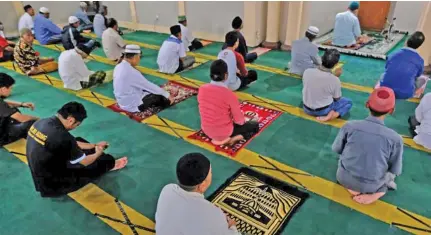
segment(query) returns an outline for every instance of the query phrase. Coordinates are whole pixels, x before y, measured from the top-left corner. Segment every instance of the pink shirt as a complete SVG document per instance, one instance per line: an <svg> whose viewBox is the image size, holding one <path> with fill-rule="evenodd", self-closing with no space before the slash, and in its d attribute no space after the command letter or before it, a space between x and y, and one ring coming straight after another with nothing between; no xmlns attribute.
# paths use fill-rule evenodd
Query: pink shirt
<svg viewBox="0 0 431 235"><path fill-rule="evenodd" d="M240 104L236 95L221 82L211 82L210 84L206 84L200 87L199 90L197 99L199 104L199 109L201 120L201 127L204 133L213 140L222 141L231 136L233 131L233 124L243 125L245 121L244 115L240 108Z"/></svg>

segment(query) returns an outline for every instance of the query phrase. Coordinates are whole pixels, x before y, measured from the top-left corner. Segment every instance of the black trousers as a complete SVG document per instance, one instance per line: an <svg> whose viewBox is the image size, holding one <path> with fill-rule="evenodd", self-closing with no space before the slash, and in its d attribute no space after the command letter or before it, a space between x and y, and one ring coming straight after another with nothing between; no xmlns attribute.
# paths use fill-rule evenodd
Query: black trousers
<svg viewBox="0 0 431 235"><path fill-rule="evenodd" d="M420 122L417 121L415 117L416 116L410 116L408 119L409 126L409 130L413 138L414 137L418 134L415 132L416 126L420 125Z"/></svg>
<svg viewBox="0 0 431 235"><path fill-rule="evenodd" d="M199 40L195 39L191 42L191 46L190 44L189 49L191 51L197 50L203 47L203 45Z"/></svg>
<svg viewBox="0 0 431 235"><path fill-rule="evenodd" d="M75 191L81 188L113 169L115 165L115 160L113 156L108 154L103 153L100 157L91 164L87 166L84 166L80 164L71 164L69 163L67 171L63 177L57 177L53 176L52 179L46 179L37 189L41 194L42 197L57 197L62 196ZM95 154L95 149L87 149L82 151L87 155ZM89 142L79 136L75 139L80 142L88 143Z"/></svg>
<svg viewBox="0 0 431 235"><path fill-rule="evenodd" d="M161 95L152 94L146 95L142 100L143 104L137 107L142 112L146 110L151 107L156 107L165 108L169 106L170 104L170 100L165 97Z"/></svg>
<svg viewBox="0 0 431 235"><path fill-rule="evenodd" d="M31 120L31 121L24 122L22 123L17 121L13 121L7 125L6 131L7 133L4 138L5 139L0 140L1 145L5 145L16 141L22 138L26 138L29 130L33 124L34 124L35 120Z"/></svg>
<svg viewBox="0 0 431 235"><path fill-rule="evenodd" d="M13 61L14 59L13 53L15 52L11 51L6 51L6 49L3 53L3 57L0 58L0 62Z"/></svg>
<svg viewBox="0 0 431 235"><path fill-rule="evenodd" d="M241 84L239 89L243 88L247 86L251 83L257 80L257 72L254 70L249 70L247 76L243 76L239 74L237 74L238 78L241 80Z"/></svg>
<svg viewBox="0 0 431 235"><path fill-rule="evenodd" d="M255 61L258 57L257 53L253 52L251 53L247 53L244 59L245 61L245 63L251 63Z"/></svg>
<svg viewBox="0 0 431 235"><path fill-rule="evenodd" d="M254 136L259 130L259 123L254 121L248 121L242 125L234 124L234 127L233 132L231 136L232 137L239 135L241 135L247 140Z"/></svg>

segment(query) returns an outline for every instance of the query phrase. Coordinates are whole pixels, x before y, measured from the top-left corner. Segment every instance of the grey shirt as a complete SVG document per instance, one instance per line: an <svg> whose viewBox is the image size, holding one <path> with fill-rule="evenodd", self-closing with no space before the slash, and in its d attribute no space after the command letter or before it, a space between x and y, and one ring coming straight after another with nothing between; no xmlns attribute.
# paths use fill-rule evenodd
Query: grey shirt
<svg viewBox="0 0 431 235"><path fill-rule="evenodd" d="M384 122L375 117L370 116L364 120L358 121L351 121L342 127L332 146L333 151L340 154L339 167L338 165L337 180L343 185L352 190L363 193L372 193L377 192L385 185L386 181L385 176L387 172L397 175L401 175L402 169L403 141L400 135L393 130L385 126Z"/></svg>
<svg viewBox="0 0 431 235"><path fill-rule="evenodd" d="M303 96L303 103L308 107L312 109L316 109L324 107L329 105L334 102L334 98L337 99L342 96L341 87L341 83L338 77L337 77L331 73L330 69L323 68L322 66L318 68L307 69L304 73L303 78L303 88L302 92Z"/></svg>
<svg viewBox="0 0 431 235"><path fill-rule="evenodd" d="M321 59L318 53L318 46L312 43L308 38L305 37L300 39L296 40L292 43L292 58L289 71L291 73L297 74L302 76L305 70L309 68L314 68L322 64Z"/></svg>

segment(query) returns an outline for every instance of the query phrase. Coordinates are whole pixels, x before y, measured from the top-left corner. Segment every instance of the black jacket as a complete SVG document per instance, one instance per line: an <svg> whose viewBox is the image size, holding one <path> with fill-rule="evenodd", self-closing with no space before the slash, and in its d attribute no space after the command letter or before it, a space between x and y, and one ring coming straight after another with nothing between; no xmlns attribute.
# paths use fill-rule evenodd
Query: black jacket
<svg viewBox="0 0 431 235"><path fill-rule="evenodd" d="M91 40L82 36L79 31L75 28L70 26L71 25L68 25L64 27L62 33L62 41L63 47L67 50L75 48L78 44L85 43ZM76 44L73 43L72 40L71 33L73 36L73 38L76 42Z"/></svg>

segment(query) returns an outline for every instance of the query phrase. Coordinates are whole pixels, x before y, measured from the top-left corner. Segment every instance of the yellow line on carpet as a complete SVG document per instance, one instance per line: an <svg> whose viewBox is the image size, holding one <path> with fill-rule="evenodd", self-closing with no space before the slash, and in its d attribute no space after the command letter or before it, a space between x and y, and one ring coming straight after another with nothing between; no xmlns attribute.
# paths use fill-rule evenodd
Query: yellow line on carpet
<svg viewBox="0 0 431 235"><path fill-rule="evenodd" d="M115 198L94 184L90 183L77 191L68 194L68 196L74 200L86 209L93 214L97 213L111 217L120 220L125 221L123 215L114 201ZM135 210L122 202L120 202L131 222L149 229L154 230L155 225L153 221L152 221ZM20 160L26 164L28 164L26 156L26 140L22 139L16 142L3 146L7 150ZM132 234L132 230L128 225L103 218L97 217L121 234ZM136 229L139 234L155 234L152 232Z"/></svg>
<svg viewBox="0 0 431 235"><path fill-rule="evenodd" d="M329 122L318 122L315 117L309 115L304 112L301 108L290 105L280 102L260 97L245 92L238 91L234 92L237 94L239 99L251 102L262 106L280 111L303 118L308 120L335 127L340 128L345 125L346 121L342 119L336 119ZM141 66L137 66L138 70L143 73L161 78L171 81L179 82L180 83L197 88L203 84L205 84L204 82L184 77L179 74L168 74L162 73L152 69ZM415 143L411 137L403 135L401 135L403 139L404 144L409 147L421 151L431 153L431 150L427 149L426 148ZM89 58L100 62L112 65L117 63L104 57L93 55ZM53 50L59 50L53 45L44 46Z"/></svg>
<svg viewBox="0 0 431 235"><path fill-rule="evenodd" d="M332 182L319 177L313 176L305 172L282 163L268 157L262 156L245 148L243 149L233 158L224 153L215 151L214 147L186 137L196 131L171 121L154 115L141 122L175 137L180 138L189 143L230 159L238 162L263 173L283 181L303 188L309 191L362 213L381 221L390 224L403 224L414 228L402 226L397 226L399 228L415 234L426 234L419 229L426 229L423 224L401 212L398 207L382 201L378 201L371 205L366 206L355 203L351 198L350 194L341 186ZM404 210L412 216L427 224L431 224L431 219ZM93 98L89 98L82 96L80 97L99 105L106 106L98 102ZM115 103L115 100L105 96L109 103ZM96 97L103 97L100 94L92 93ZM89 198L83 196L75 198ZM253 97L247 93L246 95Z"/></svg>
<svg viewBox="0 0 431 235"><path fill-rule="evenodd" d="M302 80L302 77L298 75L290 73L282 69L275 68L267 66L255 64L246 64L247 67L267 72L271 73L278 74ZM342 88L361 92L370 93L375 89L372 87L368 87L350 83L341 82ZM135 44L148 49L159 50L160 46L129 40L123 40L128 44ZM204 59L209 61L212 60L217 60L217 56L208 55L195 52L188 52L188 54L198 58ZM415 103L419 103L421 99L415 98L411 98L406 101ZM92 38L97 38L97 36L93 33L89 34L84 34ZM345 64L341 61L334 69L341 67Z"/></svg>

